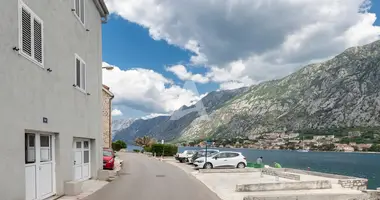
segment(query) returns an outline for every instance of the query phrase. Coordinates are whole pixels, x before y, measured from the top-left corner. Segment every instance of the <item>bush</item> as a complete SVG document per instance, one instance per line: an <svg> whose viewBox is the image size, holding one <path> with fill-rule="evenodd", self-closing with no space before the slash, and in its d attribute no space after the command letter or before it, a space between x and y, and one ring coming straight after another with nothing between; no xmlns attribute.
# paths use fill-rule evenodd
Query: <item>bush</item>
<svg viewBox="0 0 380 200"><path fill-rule="evenodd" d="M120 149L126 149L127 147L126 143L124 141L118 140L112 143L112 149L115 151L120 151Z"/></svg>
<svg viewBox="0 0 380 200"><path fill-rule="evenodd" d="M174 145L168 144L153 144L151 147L151 152L156 154L156 156L160 156L164 153L163 157L164 156L174 156L178 151L178 147Z"/></svg>
<svg viewBox="0 0 380 200"><path fill-rule="evenodd" d="M133 152L139 153L141 151L138 149L133 149Z"/></svg>
<svg viewBox="0 0 380 200"><path fill-rule="evenodd" d="M151 146L147 146L142 149L146 152L152 152L152 147Z"/></svg>

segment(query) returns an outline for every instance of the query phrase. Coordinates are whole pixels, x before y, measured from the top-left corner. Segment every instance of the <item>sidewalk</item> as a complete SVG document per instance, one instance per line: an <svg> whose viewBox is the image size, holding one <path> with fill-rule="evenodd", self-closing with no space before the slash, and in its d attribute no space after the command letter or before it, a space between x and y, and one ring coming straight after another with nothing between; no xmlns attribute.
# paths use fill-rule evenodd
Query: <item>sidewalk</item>
<svg viewBox="0 0 380 200"><path fill-rule="evenodd" d="M94 180L87 180L83 182L82 189L82 193L76 196L63 196L57 199L60 200L79 200L83 199L88 196L101 189L112 181L117 178L118 174L118 173L121 169L123 165L123 160L118 157L116 157L115 160L115 165L114 170L110 171L110 178L108 181Z"/></svg>

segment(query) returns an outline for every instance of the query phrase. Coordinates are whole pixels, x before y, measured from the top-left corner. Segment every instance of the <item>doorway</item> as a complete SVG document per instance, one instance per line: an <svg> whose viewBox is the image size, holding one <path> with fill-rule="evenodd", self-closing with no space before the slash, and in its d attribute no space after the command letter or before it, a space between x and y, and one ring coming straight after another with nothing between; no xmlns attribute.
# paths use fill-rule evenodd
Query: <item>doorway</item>
<svg viewBox="0 0 380 200"><path fill-rule="evenodd" d="M91 164L90 156L91 158L90 151L90 140L82 139L74 139L73 146L74 160L73 167L74 175L73 180L86 180L90 179L91 175Z"/></svg>
<svg viewBox="0 0 380 200"><path fill-rule="evenodd" d="M26 200L38 200L47 198L54 195L55 193L55 136L51 134L39 133L25 133L25 178Z"/></svg>

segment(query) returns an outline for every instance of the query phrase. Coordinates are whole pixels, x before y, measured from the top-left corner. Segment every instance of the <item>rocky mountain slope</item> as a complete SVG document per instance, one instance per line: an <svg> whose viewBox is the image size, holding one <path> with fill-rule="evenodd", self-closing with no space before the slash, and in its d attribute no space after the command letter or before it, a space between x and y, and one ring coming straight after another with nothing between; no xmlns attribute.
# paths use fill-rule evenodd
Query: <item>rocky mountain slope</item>
<svg viewBox="0 0 380 200"><path fill-rule="evenodd" d="M238 90L213 92L209 94L201 100L205 109L198 103L191 107L183 107L170 116L159 117L147 120L136 120L127 127L116 132L115 139L123 139L131 142L135 137L147 135L160 139L182 141L207 137L220 138L226 138L240 136L248 137L257 134L268 132L315 130L344 127L375 127L380 125L380 40L364 46L349 48L341 54L326 62L309 65L288 76L278 80L269 81L251 87ZM200 117L200 113L193 110L204 110L208 118Z"/></svg>
<svg viewBox="0 0 380 200"><path fill-rule="evenodd" d="M380 125L380 41L360 47L349 48L341 54L328 61L322 63L309 65L282 79L267 82L251 87L248 92L228 102L222 107L211 113L209 121L200 121L194 120L182 133L180 139L184 140L208 136L219 137L248 136L261 133L279 131L299 131L311 129L324 129L340 127L371 127Z"/></svg>
<svg viewBox="0 0 380 200"><path fill-rule="evenodd" d="M204 116L221 107L226 102L236 96L246 92L249 88L241 88L236 90L214 91L208 94L194 105L188 107L184 106L172 114L172 116L161 116L149 119L125 120L117 120L113 122L113 132L115 133L113 139L118 141L118 139L133 143L135 138L147 135L155 138L158 140L162 140L169 141L179 137L184 129L192 123L196 119L200 119ZM119 125L123 123L123 127Z"/></svg>

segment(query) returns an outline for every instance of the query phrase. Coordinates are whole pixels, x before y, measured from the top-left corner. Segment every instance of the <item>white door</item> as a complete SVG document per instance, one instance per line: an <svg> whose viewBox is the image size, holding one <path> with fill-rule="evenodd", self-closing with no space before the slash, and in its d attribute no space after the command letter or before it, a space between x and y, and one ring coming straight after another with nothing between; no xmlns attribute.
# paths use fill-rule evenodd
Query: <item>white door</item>
<svg viewBox="0 0 380 200"><path fill-rule="evenodd" d="M86 180L90 178L90 168L91 170L90 163L90 144L89 140L75 140L74 143L73 147L74 157L74 180Z"/></svg>
<svg viewBox="0 0 380 200"><path fill-rule="evenodd" d="M54 142L54 137L53 135L34 133L27 133L25 136L25 176L26 200L35 200L44 199L51 196L55 195L55 173Z"/></svg>

